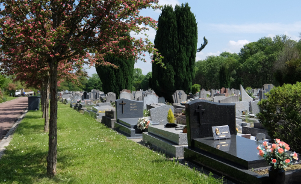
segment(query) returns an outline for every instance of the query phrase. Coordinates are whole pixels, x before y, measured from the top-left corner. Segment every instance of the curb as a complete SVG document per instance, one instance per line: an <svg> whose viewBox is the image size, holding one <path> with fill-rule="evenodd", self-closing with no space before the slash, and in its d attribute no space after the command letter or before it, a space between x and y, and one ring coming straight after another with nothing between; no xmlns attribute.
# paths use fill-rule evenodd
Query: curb
<svg viewBox="0 0 301 184"><path fill-rule="evenodd" d="M2 156L3 156L6 149L5 147L9 145L9 144L12 139L13 134L15 131L17 127L24 117L28 111L26 107L22 114L13 125L11 128L4 137L1 141L0 144L0 160Z"/></svg>

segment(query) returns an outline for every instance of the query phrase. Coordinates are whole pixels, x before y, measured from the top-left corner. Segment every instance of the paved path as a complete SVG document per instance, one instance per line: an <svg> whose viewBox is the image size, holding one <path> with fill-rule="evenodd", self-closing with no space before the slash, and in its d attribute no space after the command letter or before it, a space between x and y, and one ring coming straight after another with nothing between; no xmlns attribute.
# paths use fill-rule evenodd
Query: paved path
<svg viewBox="0 0 301 184"><path fill-rule="evenodd" d="M26 97L19 97L19 98L9 101L2 103L0 103L0 141L6 134L14 124L19 117L21 116L24 111L28 106L28 98Z"/></svg>

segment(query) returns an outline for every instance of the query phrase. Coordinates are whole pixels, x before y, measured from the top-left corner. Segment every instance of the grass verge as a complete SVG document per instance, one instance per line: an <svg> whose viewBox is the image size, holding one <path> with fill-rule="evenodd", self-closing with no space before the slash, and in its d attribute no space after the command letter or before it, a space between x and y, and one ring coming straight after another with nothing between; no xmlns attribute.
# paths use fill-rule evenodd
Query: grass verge
<svg viewBox="0 0 301 184"><path fill-rule="evenodd" d="M9 146L0 161L0 183L103 183L189 183L221 183L223 182L210 176L204 175L178 163L179 162L169 160L162 154L153 151L141 145L134 142L106 127L87 115L83 115L72 109L67 105L58 103L58 140L57 175L53 178L48 178L46 174L46 161L48 149L48 134L43 131L43 121L41 111L29 111L18 127Z"/></svg>
<svg viewBox="0 0 301 184"><path fill-rule="evenodd" d="M15 99L19 97L15 97L7 95L3 95L3 102L9 101Z"/></svg>

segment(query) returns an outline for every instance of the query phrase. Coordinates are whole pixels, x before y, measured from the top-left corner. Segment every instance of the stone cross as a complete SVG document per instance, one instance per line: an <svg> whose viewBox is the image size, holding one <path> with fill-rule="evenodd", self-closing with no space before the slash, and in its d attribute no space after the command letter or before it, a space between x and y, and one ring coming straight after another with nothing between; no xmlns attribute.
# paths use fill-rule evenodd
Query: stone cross
<svg viewBox="0 0 301 184"><path fill-rule="evenodd" d="M122 101L123 102L118 104L122 105L122 113L123 115L124 111L123 105L127 104Z"/></svg>

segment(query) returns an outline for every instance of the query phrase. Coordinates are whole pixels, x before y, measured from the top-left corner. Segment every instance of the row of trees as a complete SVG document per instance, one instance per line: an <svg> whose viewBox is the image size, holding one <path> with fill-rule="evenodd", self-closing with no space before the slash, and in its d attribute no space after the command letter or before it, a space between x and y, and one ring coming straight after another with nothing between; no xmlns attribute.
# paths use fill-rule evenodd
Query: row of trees
<svg viewBox="0 0 301 184"><path fill-rule="evenodd" d="M1 67L6 74L16 74L17 79L27 82L27 85L42 89L42 99L46 99L44 109L48 109L48 91L51 95L50 100L50 118L48 118L48 111L44 112L45 116L45 124L49 120L49 148L47 160L47 174L52 177L56 174L57 152L57 87L60 79L67 78L76 80L80 73L82 65L86 62L92 65L97 62L102 65L109 65L116 68L119 67L106 61L104 56L109 55L121 56L127 58L138 58L142 51L146 51L155 54L159 59L154 59L160 62L160 56L154 48L152 43L147 39L143 40L122 36L123 34L131 31L140 32L149 26L155 28L157 22L149 17L144 17L139 15L140 10L146 8L159 9L157 0L138 1L126 0L115 0L99 1L93 0L67 1L56 0L48 1L8 1L1 1L0 19L0 41ZM118 44L121 40L129 43L127 46L121 49Z"/></svg>
<svg viewBox="0 0 301 184"><path fill-rule="evenodd" d="M270 83L277 85L281 85L284 83L295 83L300 80L301 68L301 40L295 41L284 35L280 36L275 36L274 38L264 37L255 42L244 45L238 54L234 53L223 52L218 56L210 56L203 60L196 62L196 69L195 67L196 74L193 83L199 84L206 89L218 89L222 87L235 88L239 88L239 85L250 86L254 88L260 88L263 84Z"/></svg>

